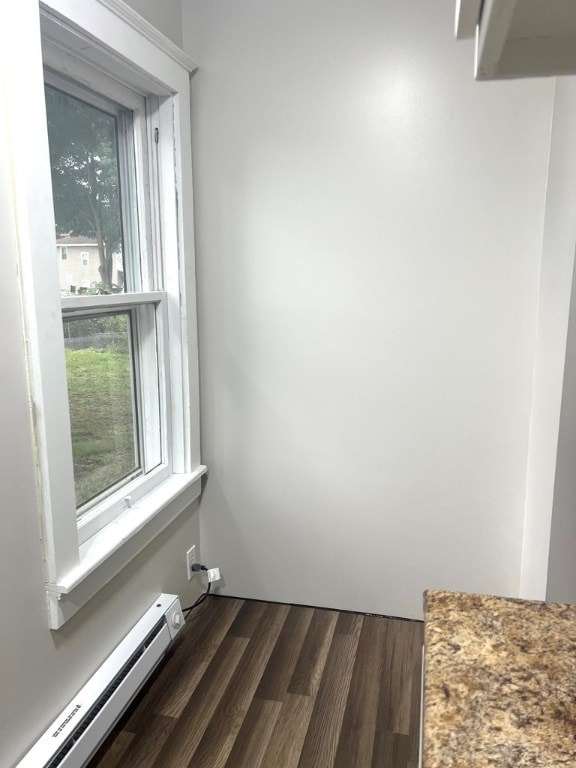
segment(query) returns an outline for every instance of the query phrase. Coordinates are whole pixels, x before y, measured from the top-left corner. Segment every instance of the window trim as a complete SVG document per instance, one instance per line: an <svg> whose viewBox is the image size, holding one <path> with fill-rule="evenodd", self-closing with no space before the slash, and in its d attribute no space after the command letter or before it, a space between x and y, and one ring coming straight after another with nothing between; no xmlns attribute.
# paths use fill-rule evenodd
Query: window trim
<svg viewBox="0 0 576 768"><path fill-rule="evenodd" d="M0 83L0 90L11 105L8 127L21 272L22 302L29 366L31 408L38 473L39 500L50 628L60 627L200 494L200 479L207 469L200 461L196 319L192 213L191 152L189 116L189 75L197 66L127 6L115 0L47 0L40 4L43 36L48 40L46 62L42 62L38 8L35 2L19 3L0 37L3 49L1 57L20 72L17 84L6 75ZM167 350L171 374L169 396L172 403L172 473L149 494L80 546L76 521L71 447L63 344L54 337L54 314L61 331L58 265L54 257L54 221L51 206L49 159L43 91L43 65L52 66L56 54L63 60L62 75L82 73L84 64L92 65L142 94L154 94L152 117L160 135L159 154L161 168L162 228L157 234L165 257L166 324L179 332L168 335ZM24 129L19 115L28 114Z"/></svg>

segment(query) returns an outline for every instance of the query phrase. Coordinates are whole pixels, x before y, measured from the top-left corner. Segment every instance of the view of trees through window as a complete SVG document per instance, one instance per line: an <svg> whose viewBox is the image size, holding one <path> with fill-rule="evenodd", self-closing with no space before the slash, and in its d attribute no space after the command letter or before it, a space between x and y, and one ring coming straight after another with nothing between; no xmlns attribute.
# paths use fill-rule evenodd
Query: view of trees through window
<svg viewBox="0 0 576 768"><path fill-rule="evenodd" d="M76 279L71 288L85 287L94 292L110 293L121 287L114 283L114 255L123 251L119 180L117 120L115 116L71 96L46 84L45 88L57 240L67 237L83 242L93 241L98 253L97 273L89 286L81 286L81 273L74 275ZM71 253L68 246L68 271L74 267L70 265Z"/></svg>
<svg viewBox="0 0 576 768"><path fill-rule="evenodd" d="M60 288L62 296L118 293L124 286L123 251L117 117L51 86L45 88L57 242L60 255L65 248L66 258L59 257ZM132 343L131 316L126 310L102 315L85 314L63 315L77 508L124 478L133 475L139 465Z"/></svg>

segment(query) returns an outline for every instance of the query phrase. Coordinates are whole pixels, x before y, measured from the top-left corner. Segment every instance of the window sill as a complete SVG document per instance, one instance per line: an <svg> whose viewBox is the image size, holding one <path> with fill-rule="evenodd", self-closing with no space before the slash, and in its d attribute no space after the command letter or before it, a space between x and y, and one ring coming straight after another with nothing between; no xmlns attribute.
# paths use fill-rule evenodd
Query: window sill
<svg viewBox="0 0 576 768"><path fill-rule="evenodd" d="M56 583L46 585L50 610L50 627L55 629L61 626L81 607L137 555L165 528L177 517L200 495L201 485L200 480L207 470L207 466L201 465L193 472L172 476L79 547L79 564Z"/></svg>

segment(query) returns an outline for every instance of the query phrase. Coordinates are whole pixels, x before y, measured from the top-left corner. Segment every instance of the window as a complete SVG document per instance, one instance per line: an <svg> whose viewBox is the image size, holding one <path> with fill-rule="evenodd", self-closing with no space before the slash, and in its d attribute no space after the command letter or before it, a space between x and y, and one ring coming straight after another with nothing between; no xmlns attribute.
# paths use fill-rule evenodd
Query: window
<svg viewBox="0 0 576 768"><path fill-rule="evenodd" d="M17 107L26 94L28 120L23 128L11 112L12 146L21 264L23 307L29 343L31 390L38 461L50 627L58 628L200 494L200 478L207 468L200 464L189 118L189 74L195 66L181 51L160 40L154 30L124 4L46 0L41 7L44 83L40 75L40 45L22 50L13 42L36 29L33 4L19 4L4 35L5 52L23 72L17 80L1 83ZM59 259L67 261L64 286L54 254L55 241L66 237ZM46 124L47 142L37 140Z"/></svg>
<svg viewBox="0 0 576 768"><path fill-rule="evenodd" d="M147 170L152 162L148 146L145 97L124 87L121 104L107 97L114 87L102 73L94 73L93 81L99 86L99 93L48 69L45 74L45 92L54 214L54 236L65 230L78 245L95 240L98 252L98 277L93 283L84 275L90 266L90 252L79 251L82 274L77 297L65 296L61 299L74 482L80 541L86 540L170 474L171 455L165 441L171 417L170 405L163 385L169 374L165 340L159 330L165 323L167 294L162 290L162 257L150 243L149 223L161 214L152 208ZM117 261L130 277L128 286L114 282Z"/></svg>
<svg viewBox="0 0 576 768"><path fill-rule="evenodd" d="M95 241L98 252L98 265L94 283L85 277L80 280L82 300L71 303L63 297L62 301L76 504L83 539L105 524L123 507L117 504L103 514L102 503L117 490L150 472L162 462L161 428L158 404L163 397L159 373L165 366L157 330L165 299L164 293L137 305L138 296L126 296L123 310L113 312L103 297L95 307L89 295L107 296L122 291L124 260L129 265L132 292L140 294L144 281L139 242L147 240L148 202L143 212L129 206L137 198L137 188L148 185L145 170L149 160L145 135L137 153L134 132L145 125L145 99L132 91L129 109L50 71L45 74L45 91L56 235L65 230L77 241ZM90 251L79 251L82 272L90 268ZM124 238L123 231L139 232L139 237ZM152 284L145 286L151 290L162 287ZM100 86L106 89L106 81L100 78Z"/></svg>

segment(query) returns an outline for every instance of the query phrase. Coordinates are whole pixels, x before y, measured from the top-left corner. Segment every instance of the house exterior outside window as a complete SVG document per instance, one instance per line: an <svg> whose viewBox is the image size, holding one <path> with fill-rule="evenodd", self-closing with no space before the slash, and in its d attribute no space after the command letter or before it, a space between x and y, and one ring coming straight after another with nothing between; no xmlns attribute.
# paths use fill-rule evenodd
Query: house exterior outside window
<svg viewBox="0 0 576 768"><path fill-rule="evenodd" d="M96 293L101 290L102 277L99 268L100 264L97 241L93 238L82 236L74 236L66 235L57 239L57 244L61 252L61 260L66 262L59 267L59 280L61 297L77 294L79 287L84 287ZM122 292L124 285L124 275L122 254L114 254L112 266L112 293Z"/></svg>

